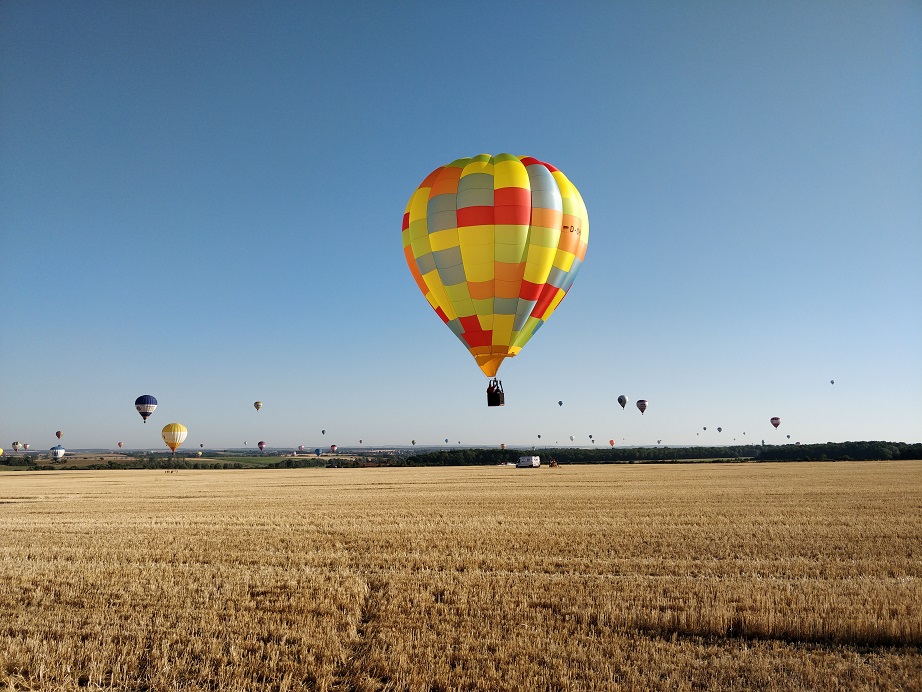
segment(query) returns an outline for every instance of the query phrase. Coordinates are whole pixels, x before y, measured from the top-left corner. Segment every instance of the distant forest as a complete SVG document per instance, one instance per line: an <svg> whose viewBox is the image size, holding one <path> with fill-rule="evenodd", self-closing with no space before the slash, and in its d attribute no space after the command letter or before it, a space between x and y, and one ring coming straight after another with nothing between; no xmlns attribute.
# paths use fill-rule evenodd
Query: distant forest
<svg viewBox="0 0 922 692"><path fill-rule="evenodd" d="M710 460L719 462L746 461L835 461L922 459L922 442L914 444L874 441L801 445L750 445L707 447L659 447L591 449L577 448L536 448L528 454L540 454L543 464L553 460L559 463L588 464L635 463L678 463L696 460ZM492 465L516 461L523 451L512 449L461 449L412 455L395 462L410 466L475 465Z"/></svg>

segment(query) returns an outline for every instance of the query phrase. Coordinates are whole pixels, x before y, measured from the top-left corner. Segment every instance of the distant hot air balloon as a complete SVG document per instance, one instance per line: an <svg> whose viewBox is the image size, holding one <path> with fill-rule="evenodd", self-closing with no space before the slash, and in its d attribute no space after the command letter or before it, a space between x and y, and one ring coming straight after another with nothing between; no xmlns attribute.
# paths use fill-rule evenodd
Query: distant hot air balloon
<svg viewBox="0 0 922 692"><path fill-rule="evenodd" d="M562 407L563 403L562 399L561 401L558 401L558 405Z"/></svg>
<svg viewBox="0 0 922 692"><path fill-rule="evenodd" d="M771 424L777 429L780 425L782 420L778 417L772 417L770 420Z"/></svg>
<svg viewBox="0 0 922 692"><path fill-rule="evenodd" d="M256 410L259 411L262 407L263 405L261 401L255 401L253 405Z"/></svg>
<svg viewBox="0 0 922 692"><path fill-rule="evenodd" d="M117 443L119 448L122 448L124 446L124 442L120 441Z"/></svg>
<svg viewBox="0 0 922 692"><path fill-rule="evenodd" d="M449 440L447 439L449 438L444 438L444 443L447 444Z"/></svg>
<svg viewBox="0 0 922 692"><path fill-rule="evenodd" d="M786 436L788 440L789 438L790 440L790 434L789 434Z"/></svg>
<svg viewBox="0 0 922 692"><path fill-rule="evenodd" d="M416 440L414 439L412 440L411 441L412 445L416 446Z"/></svg>
<svg viewBox="0 0 922 692"><path fill-rule="evenodd" d="M18 441L14 441L11 446L12 446L15 452L18 452L21 447L21 443Z"/></svg>
<svg viewBox="0 0 922 692"><path fill-rule="evenodd" d="M719 433L722 432L722 427L718 427L717 430Z"/></svg>
<svg viewBox="0 0 922 692"><path fill-rule="evenodd" d="M703 428L704 432L705 430L706 432L707 428L705 425Z"/></svg>
<svg viewBox="0 0 922 692"><path fill-rule="evenodd" d="M323 453L322 452L321 448L317 448L314 450L316 455L319 456Z"/></svg>
<svg viewBox="0 0 922 692"><path fill-rule="evenodd" d="M574 441L574 436L572 435L570 436L569 437L569 438L571 442Z"/></svg>
<svg viewBox="0 0 922 692"><path fill-rule="evenodd" d="M30 448L30 444L28 443L23 443L22 446L24 450L28 451Z"/></svg>
<svg viewBox="0 0 922 692"><path fill-rule="evenodd" d="M657 444L661 444L662 440L660 439L658 439L657 442Z"/></svg>
<svg viewBox="0 0 922 692"><path fill-rule="evenodd" d="M646 409L648 404L647 400L641 399L636 402L636 405L643 415Z"/></svg>
<svg viewBox="0 0 922 692"><path fill-rule="evenodd" d="M507 449L506 448L505 442L500 444L500 449L503 450Z"/></svg>
<svg viewBox="0 0 922 692"><path fill-rule="evenodd" d="M1 447L0 449L0 456L1 458L3 454L3 450Z"/></svg>
<svg viewBox="0 0 922 692"><path fill-rule="evenodd" d="M187 437L187 428L181 424L177 423L170 423L163 427L161 434L164 441L174 455L176 450Z"/></svg>
<svg viewBox="0 0 922 692"><path fill-rule="evenodd" d="M613 440L609 440L608 443L609 444L613 447L615 446L615 441Z"/></svg>
<svg viewBox="0 0 922 692"><path fill-rule="evenodd" d="M200 448L203 448L204 446L204 444L202 443L200 443Z"/></svg>
<svg viewBox="0 0 922 692"><path fill-rule="evenodd" d="M61 439L63 436L63 432L59 430L55 432L57 439Z"/></svg>
<svg viewBox="0 0 922 692"><path fill-rule="evenodd" d="M338 446L334 444L330 448L331 452L335 454L337 452Z"/></svg>
<svg viewBox="0 0 922 692"><path fill-rule="evenodd" d="M51 459L57 461L64 457L66 449L60 445L51 448L50 453Z"/></svg>
<svg viewBox="0 0 922 692"><path fill-rule="evenodd" d="M360 445L361 443L362 445L363 441L361 438L359 441ZM447 443L447 438L446 441Z"/></svg>
<svg viewBox="0 0 922 692"><path fill-rule="evenodd" d="M539 439L541 438L541 434L538 434L537 437Z"/></svg>
<svg viewBox="0 0 922 692"><path fill-rule="evenodd" d="M617 400L620 405L621 405L622 409L624 409L629 400L625 395L620 395Z"/></svg>
<svg viewBox="0 0 922 692"><path fill-rule="evenodd" d="M265 441L260 440L257 445L260 450L261 451L265 449L266 445Z"/></svg>
<svg viewBox="0 0 922 692"><path fill-rule="evenodd" d="M467 348L486 377L494 378L504 358L516 356L542 324L550 317L568 291L584 260L589 236L589 223L585 205L576 187L554 166L526 156L484 154L442 165L426 177L410 198L403 217L402 242L405 258L413 278L433 310ZM501 406L504 399L488 392L488 405Z"/></svg>
<svg viewBox="0 0 922 692"><path fill-rule="evenodd" d="M141 395L135 401L135 407L145 423L149 416L153 413L157 406L157 400L151 395Z"/></svg>
<svg viewBox="0 0 922 692"><path fill-rule="evenodd" d="M201 451L197 451L196 454L197 457L201 457L203 456L203 452Z"/></svg>
<svg viewBox="0 0 922 692"><path fill-rule="evenodd" d="M304 445L299 445L298 450L303 452L304 450Z"/></svg>
<svg viewBox="0 0 922 692"><path fill-rule="evenodd" d="M830 380L830 384L834 385L835 381L834 380Z"/></svg>
<svg viewBox="0 0 922 692"><path fill-rule="evenodd" d="M325 429L321 431L323 436L324 434L325 436L325 431L326 433Z"/></svg>

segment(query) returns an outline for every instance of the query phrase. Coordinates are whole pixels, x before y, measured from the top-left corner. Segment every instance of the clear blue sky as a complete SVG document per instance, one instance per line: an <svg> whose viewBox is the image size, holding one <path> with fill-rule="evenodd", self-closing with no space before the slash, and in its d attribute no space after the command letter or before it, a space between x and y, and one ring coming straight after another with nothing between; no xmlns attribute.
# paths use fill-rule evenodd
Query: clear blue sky
<svg viewBox="0 0 922 692"><path fill-rule="evenodd" d="M922 441L922 5L915 2L702 2L450 3L56 2L13 0L0 4L0 299L0 447L18 439L47 450L61 428L65 447L162 447L160 427L176 420L190 429L186 447L238 447L264 438L270 446L435 443L485 444L579 443L662 444L865 440ZM420 295L401 254L401 217L410 194L430 171L459 157L504 152L530 155L558 166L580 190L589 210L591 234L586 261L566 300L520 355L502 365L507 406L487 409L484 375ZM140 394L156 395L161 405L145 426L132 405ZM643 417L632 403L641 397L651 402ZM615 401L620 393L632 399L625 411Z"/></svg>

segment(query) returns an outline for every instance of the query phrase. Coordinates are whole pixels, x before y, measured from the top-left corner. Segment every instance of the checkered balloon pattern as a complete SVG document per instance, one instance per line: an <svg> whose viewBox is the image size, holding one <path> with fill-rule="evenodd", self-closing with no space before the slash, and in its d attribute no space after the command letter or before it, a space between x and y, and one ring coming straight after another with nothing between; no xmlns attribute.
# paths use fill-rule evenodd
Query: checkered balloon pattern
<svg viewBox="0 0 922 692"><path fill-rule="evenodd" d="M487 377L494 377L504 358L515 356L556 309L571 286L584 259L590 232L586 207L576 187L556 167L527 156L481 154L472 158L462 158L434 170L412 194L403 217L402 240L405 257L415 281L433 309L467 348Z"/></svg>

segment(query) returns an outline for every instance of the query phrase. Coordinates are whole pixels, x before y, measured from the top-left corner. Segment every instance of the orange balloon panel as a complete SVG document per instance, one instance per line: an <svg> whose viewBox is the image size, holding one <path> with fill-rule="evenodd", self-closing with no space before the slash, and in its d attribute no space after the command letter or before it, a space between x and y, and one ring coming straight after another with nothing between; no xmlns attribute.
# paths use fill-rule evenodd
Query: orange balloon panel
<svg viewBox="0 0 922 692"><path fill-rule="evenodd" d="M570 288L585 257L590 227L585 205L576 187L555 167L531 157L503 154L459 159L432 172L414 192L404 213L402 239L405 257L413 277L432 308L472 354L487 377L494 377L504 358L515 356L552 314Z"/></svg>

